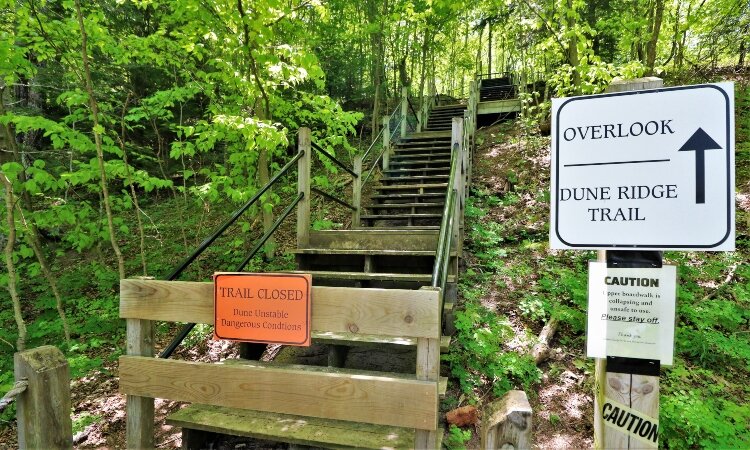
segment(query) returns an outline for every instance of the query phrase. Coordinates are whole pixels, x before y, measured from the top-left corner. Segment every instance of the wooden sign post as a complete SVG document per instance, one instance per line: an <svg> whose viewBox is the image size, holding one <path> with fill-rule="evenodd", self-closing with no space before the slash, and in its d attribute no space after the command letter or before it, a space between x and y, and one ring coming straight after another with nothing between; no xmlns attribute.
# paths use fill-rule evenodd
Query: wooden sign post
<svg viewBox="0 0 750 450"><path fill-rule="evenodd" d="M603 449L658 448L658 432L652 443L640 441L631 443L632 436L628 432L634 432L637 436L642 427L642 423L636 428L629 422L639 416L644 416L656 419L658 431L659 403L659 363L649 360L638 360L630 358L599 358L595 364L594 439L594 448ZM662 266L662 252L647 252L609 251L599 250L597 260L601 263L613 258L631 262L628 267L655 267L647 261L658 262L658 267ZM618 92L658 88L663 87L663 79L654 77L633 81L613 82L605 92ZM639 258L640 254L644 254L645 258ZM653 428L649 428L649 437ZM607 267L617 262L610 262ZM624 422L624 427L617 425ZM622 407L627 406L627 410Z"/></svg>
<svg viewBox="0 0 750 450"><path fill-rule="evenodd" d="M673 355L676 272L673 266L663 267L661 250L733 251L735 247L734 174L734 84L723 83L663 88L662 79L650 78L613 82L603 95L553 99L550 248L555 249L598 249L598 262L590 265L589 298L588 356L596 358L594 447L611 449L657 448L659 429L659 364L671 365Z"/></svg>

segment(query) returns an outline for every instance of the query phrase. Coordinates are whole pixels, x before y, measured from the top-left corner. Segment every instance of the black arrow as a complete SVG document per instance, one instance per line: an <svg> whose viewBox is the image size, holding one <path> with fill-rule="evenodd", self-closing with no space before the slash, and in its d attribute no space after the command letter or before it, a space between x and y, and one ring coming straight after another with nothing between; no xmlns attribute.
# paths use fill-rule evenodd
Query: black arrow
<svg viewBox="0 0 750 450"><path fill-rule="evenodd" d="M718 149L723 148L713 140L700 126L697 130L678 151L695 151L696 157L696 204L701 204L705 203L705 150Z"/></svg>

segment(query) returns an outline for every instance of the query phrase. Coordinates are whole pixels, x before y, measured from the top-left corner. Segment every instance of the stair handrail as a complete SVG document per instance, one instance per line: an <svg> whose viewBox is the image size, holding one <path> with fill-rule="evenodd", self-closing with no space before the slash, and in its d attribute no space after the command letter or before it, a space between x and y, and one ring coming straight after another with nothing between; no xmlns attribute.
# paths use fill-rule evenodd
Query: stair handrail
<svg viewBox="0 0 750 450"><path fill-rule="evenodd" d="M280 179L298 160L304 156L304 151L300 151L273 176L266 185L256 192L254 196L239 208L207 238L186 258L182 262L167 278L167 281L171 281L176 280L189 265L198 257L230 226L251 206L260 199L262 195Z"/></svg>
<svg viewBox="0 0 750 450"><path fill-rule="evenodd" d="M195 260L219 237L233 224L298 162L298 172L302 172L301 167L306 166L308 173L311 154L313 150L317 151L322 154L344 170L356 180L361 176L351 169L317 144L310 140L310 130L302 127L298 136L299 150L267 183L257 191L254 196L239 208L207 238L167 277L168 281L176 280L184 271ZM309 178L305 176L306 189L298 188L298 193L281 213L274 222L255 243L251 250L234 271L238 272L242 271L284 221L295 209L305 197L305 193L312 191L355 211L355 207L329 194L309 186ZM158 357L162 358L169 358L194 327L195 323L189 323L184 325L178 334L162 352ZM308 143L303 146L302 141L303 135ZM298 185L302 179L298 173ZM306 158L305 163L300 162L301 158ZM298 225L298 240L299 236L299 223Z"/></svg>
<svg viewBox="0 0 750 450"><path fill-rule="evenodd" d="M416 112L410 98L408 96L407 99L408 106L410 110L416 121L416 124L412 127L412 131L415 131L420 130L421 121L418 114Z"/></svg>
<svg viewBox="0 0 750 450"><path fill-rule="evenodd" d="M371 150L374 148L375 144L379 142L379 139L382 135L386 127L381 127L379 133L373 138L372 142L368 148L363 154L362 157L363 161L365 161ZM399 107L396 107L393 111L389 116L389 122L393 120L393 117L399 112Z"/></svg>
<svg viewBox="0 0 750 450"><path fill-rule="evenodd" d="M431 284L432 287L439 287L444 292L445 285L447 278L447 273L453 234L454 220L454 211L457 194L456 183L457 179L458 159L460 151L460 146L458 142L454 142L452 146L451 162L446 195L446 201L444 206L438 238L435 260L432 273Z"/></svg>
<svg viewBox="0 0 750 450"><path fill-rule="evenodd" d="M328 159L355 178L359 176L355 172L340 161L331 154L325 150L318 144L312 141L311 142L311 146L317 151L328 158Z"/></svg>
<svg viewBox="0 0 750 450"><path fill-rule="evenodd" d="M305 155L305 151L301 150L288 162L248 201L239 208L206 239L167 277L167 281L173 281L178 278L187 267L199 256L251 206L260 199L263 194L269 189ZM257 253L285 219L304 197L304 192L297 195L272 225L257 242L246 258L236 267L235 272L241 271ZM192 323L186 323L165 349L159 354L159 358L165 359L170 357L174 351L184 340L196 324Z"/></svg>
<svg viewBox="0 0 750 450"><path fill-rule="evenodd" d="M379 154L377 158L373 161L371 167L367 170L367 174L362 180L361 184L364 185L368 180L377 166L380 160L388 149L390 147L384 145L381 149ZM395 135L398 131L403 118L400 118L399 120L390 132L389 142L393 141ZM386 130L386 127L382 128Z"/></svg>

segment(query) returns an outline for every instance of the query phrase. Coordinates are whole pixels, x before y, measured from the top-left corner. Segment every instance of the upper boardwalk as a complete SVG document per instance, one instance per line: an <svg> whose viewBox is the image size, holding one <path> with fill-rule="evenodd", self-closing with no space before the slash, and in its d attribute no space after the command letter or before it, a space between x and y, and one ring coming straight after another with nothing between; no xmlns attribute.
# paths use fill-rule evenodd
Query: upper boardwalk
<svg viewBox="0 0 750 450"><path fill-rule="evenodd" d="M515 78L512 74L507 73L487 74L478 76L478 87L479 95L477 107L477 115L512 113L521 111L521 102L518 95L521 87L520 81Z"/></svg>

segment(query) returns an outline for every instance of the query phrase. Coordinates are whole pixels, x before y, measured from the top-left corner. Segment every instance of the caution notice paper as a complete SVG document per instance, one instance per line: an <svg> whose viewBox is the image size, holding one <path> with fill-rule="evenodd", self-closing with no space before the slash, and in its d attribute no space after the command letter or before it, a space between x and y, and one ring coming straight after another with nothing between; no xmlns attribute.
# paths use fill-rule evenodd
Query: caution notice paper
<svg viewBox="0 0 750 450"><path fill-rule="evenodd" d="M659 360L662 365L672 365L673 361L676 288L676 266L664 266L660 268L607 268L606 263L600 262L589 262L589 296L587 342L587 353L589 357L602 358L613 356Z"/></svg>

